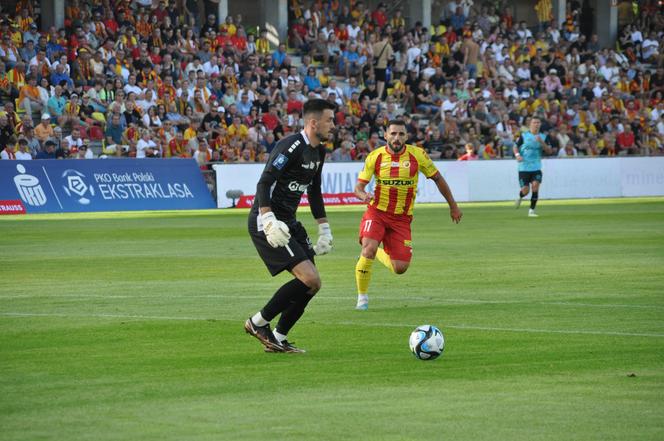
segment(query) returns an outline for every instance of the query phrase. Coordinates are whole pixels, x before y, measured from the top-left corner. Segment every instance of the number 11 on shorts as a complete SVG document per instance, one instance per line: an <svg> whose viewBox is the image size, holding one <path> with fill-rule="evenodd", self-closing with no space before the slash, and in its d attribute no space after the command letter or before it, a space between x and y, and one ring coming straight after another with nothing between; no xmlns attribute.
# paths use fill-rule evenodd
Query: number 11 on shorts
<svg viewBox="0 0 664 441"><path fill-rule="evenodd" d="M364 223L363 232L369 232L371 227L372 221L371 219L366 219Z"/></svg>

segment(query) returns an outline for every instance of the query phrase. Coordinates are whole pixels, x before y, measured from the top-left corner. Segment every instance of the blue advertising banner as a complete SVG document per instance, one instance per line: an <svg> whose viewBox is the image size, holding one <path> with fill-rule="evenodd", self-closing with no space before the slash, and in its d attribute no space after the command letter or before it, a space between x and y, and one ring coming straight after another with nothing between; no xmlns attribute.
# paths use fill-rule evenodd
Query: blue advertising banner
<svg viewBox="0 0 664 441"><path fill-rule="evenodd" d="M102 159L98 160L45 160L23 161L0 161L0 205L7 207L4 212L19 211L22 204L26 213L102 211L194 209L215 208L215 204L196 162L192 159L170 159L166 160L144 159Z"/></svg>

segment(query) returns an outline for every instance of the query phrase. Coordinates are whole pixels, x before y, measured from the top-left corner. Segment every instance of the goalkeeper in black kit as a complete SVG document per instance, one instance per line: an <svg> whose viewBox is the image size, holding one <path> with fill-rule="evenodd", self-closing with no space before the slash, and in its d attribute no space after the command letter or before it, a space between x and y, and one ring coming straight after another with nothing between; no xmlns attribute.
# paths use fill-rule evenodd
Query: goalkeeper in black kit
<svg viewBox="0 0 664 441"><path fill-rule="evenodd" d="M306 102L303 108L304 128L300 133L289 136L279 141L271 153L266 166L257 184L256 196L248 220L248 230L259 255L271 274L275 276L286 269L295 277L279 288L261 310L248 319L244 325L246 332L257 338L263 344L265 352L278 352L299 353L306 352L287 340L288 333L302 315L307 305L321 287L320 275L314 263L314 256L329 253L332 249L332 234L326 215L321 188L321 174L325 156L325 149L322 143L334 127L334 106L323 99L313 99ZM318 238L314 246L304 227L296 218L296 213L302 194L307 191L311 211L318 224ZM270 327L270 322L280 314L279 320L273 332Z"/></svg>

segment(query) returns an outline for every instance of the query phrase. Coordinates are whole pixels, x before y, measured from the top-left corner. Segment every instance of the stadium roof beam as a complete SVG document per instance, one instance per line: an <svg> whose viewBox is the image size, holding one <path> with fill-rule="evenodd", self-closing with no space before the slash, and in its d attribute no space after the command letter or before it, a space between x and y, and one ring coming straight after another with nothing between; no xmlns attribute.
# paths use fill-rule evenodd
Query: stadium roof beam
<svg viewBox="0 0 664 441"><path fill-rule="evenodd" d="M228 15L228 6L229 0L218 0L218 2L217 15L219 24L223 23L225 19Z"/></svg>
<svg viewBox="0 0 664 441"><path fill-rule="evenodd" d="M278 39L282 42L286 42L288 39L288 0L259 0L261 29L267 29L269 34L274 36L278 35Z"/></svg>
<svg viewBox="0 0 664 441"><path fill-rule="evenodd" d="M65 0L41 0L40 4L42 13L42 28L47 29L53 26L59 29L64 27L65 15Z"/></svg>
<svg viewBox="0 0 664 441"><path fill-rule="evenodd" d="M618 0L594 0L593 4L595 21L595 28L598 35L599 42L602 47L614 47L618 32Z"/></svg>
<svg viewBox="0 0 664 441"><path fill-rule="evenodd" d="M408 10L407 12L411 22L411 26L415 24L415 22L420 21L425 29L430 28L431 24L432 0L408 0Z"/></svg>

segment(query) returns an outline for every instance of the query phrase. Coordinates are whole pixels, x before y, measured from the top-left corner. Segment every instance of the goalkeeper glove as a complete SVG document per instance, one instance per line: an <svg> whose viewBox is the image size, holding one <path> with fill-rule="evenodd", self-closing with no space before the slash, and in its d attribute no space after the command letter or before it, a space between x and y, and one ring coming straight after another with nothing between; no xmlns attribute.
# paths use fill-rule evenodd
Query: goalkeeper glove
<svg viewBox="0 0 664 441"><path fill-rule="evenodd" d="M289 227L283 222L278 220L275 216L273 212L267 212L260 215L261 220L268 243L274 248L287 246L290 238Z"/></svg>
<svg viewBox="0 0 664 441"><path fill-rule="evenodd" d="M332 251L333 245L332 247L333 238L330 227L329 223L322 223L318 225L318 230L319 236L316 245L314 245L314 250L317 255L323 255L328 253Z"/></svg>

